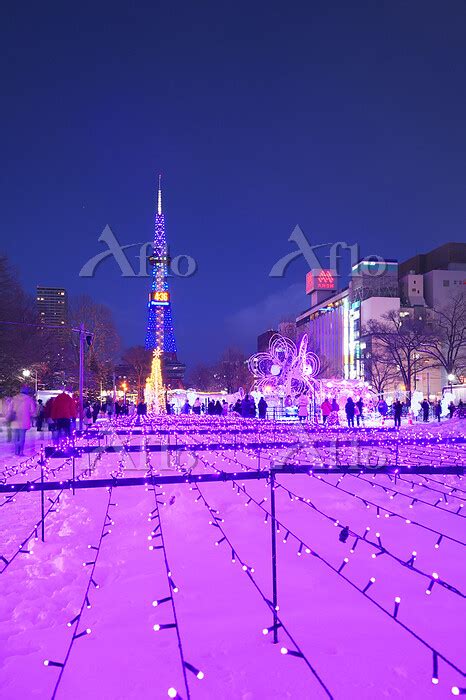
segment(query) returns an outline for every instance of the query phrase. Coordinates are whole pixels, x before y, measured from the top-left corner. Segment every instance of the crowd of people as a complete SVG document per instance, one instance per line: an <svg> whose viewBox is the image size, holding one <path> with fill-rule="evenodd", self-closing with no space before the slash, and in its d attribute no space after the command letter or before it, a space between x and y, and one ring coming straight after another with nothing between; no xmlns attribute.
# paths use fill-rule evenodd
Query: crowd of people
<svg viewBox="0 0 466 700"><path fill-rule="evenodd" d="M72 424L77 418L77 405L73 398L64 391L51 398L44 404L42 400L35 401L30 390L25 386L16 396L1 398L0 409L0 416L5 427L7 442L13 443L14 455L23 456L26 436L27 432L35 425L37 432L42 432L45 424L52 435L52 439L56 444L61 439L70 437Z"/></svg>
<svg viewBox="0 0 466 700"><path fill-rule="evenodd" d="M7 442L13 443L15 455L22 456L24 452L26 433L35 425L37 432L48 430L51 434L54 445L64 438L69 438L78 413L77 401L64 391L49 399L44 403L40 398L36 403L30 390L25 386L19 393L12 397L6 397L0 400L0 418L5 429ZM246 394L233 402L211 398L203 401L198 397L191 404L187 398L179 411L183 415L203 415L224 417L235 415L245 418L267 418L268 403L262 396L257 403L252 394ZM110 395L105 400L85 401L83 417L84 429L95 423L100 415L110 418L124 416L135 417L138 424L142 417L147 415L147 406L142 400L137 403L129 401L114 401ZM402 415L409 415L411 408L408 402L403 403L397 398L389 406L383 397L377 403L376 409L383 421L388 418L393 418L395 427L400 427ZM365 416L365 408L362 396L355 400L349 396L343 406L348 428L360 427ZM320 407L323 425L339 425L340 406L335 398L326 397ZM300 421L306 421L309 417L310 398L305 394L301 394L294 402L288 395L284 401L285 416L287 410L294 409ZM420 406L420 416L425 423L432 418L440 423L442 415L442 404L438 399L431 403L425 397ZM448 417L466 417L466 407L461 399L456 406L452 400L448 406ZM175 406L167 402L166 409L167 414L175 413Z"/></svg>
<svg viewBox="0 0 466 700"><path fill-rule="evenodd" d="M238 398L236 402L229 404L224 398L222 401L211 398L203 402L197 397L191 405L187 398L181 409L181 414L186 415L191 414L198 415L221 416L226 417L231 414L235 414L244 418L253 418L258 417L262 419L266 418L268 404L262 396L257 404L253 396L247 393L243 398ZM169 413L173 412L173 407L168 405L167 412Z"/></svg>
<svg viewBox="0 0 466 700"><path fill-rule="evenodd" d="M385 399L381 398L377 404L377 411L383 420L390 418L394 419L394 426L397 428L401 427L401 419L403 415L408 415L411 407L408 402L402 402L396 398L389 407ZM344 407L348 427L359 427L364 419L364 404L361 397L355 402L352 397L348 397ZM420 406L420 416L423 422L428 422L431 417L438 422L441 422L442 412L442 405L440 400L436 399L431 404L425 397ZM335 397L331 400L327 397L321 405L322 424L339 424L339 419L338 415L340 407ZM448 416L451 420L455 414L463 418L465 413L465 408L462 400L460 400L457 407L452 400L448 406Z"/></svg>

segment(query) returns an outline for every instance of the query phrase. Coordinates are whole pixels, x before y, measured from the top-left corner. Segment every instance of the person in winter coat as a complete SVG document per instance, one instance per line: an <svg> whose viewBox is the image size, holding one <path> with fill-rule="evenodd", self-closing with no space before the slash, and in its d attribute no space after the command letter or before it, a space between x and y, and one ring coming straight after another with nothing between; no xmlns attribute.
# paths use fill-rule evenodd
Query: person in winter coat
<svg viewBox="0 0 466 700"><path fill-rule="evenodd" d="M101 409L101 405L99 401L95 401L92 407L92 419L93 423L96 423L99 413Z"/></svg>
<svg viewBox="0 0 466 700"><path fill-rule="evenodd" d="M301 394L298 398L298 416L300 421L303 422L308 418L309 410L309 397L305 394Z"/></svg>
<svg viewBox="0 0 466 700"><path fill-rule="evenodd" d="M222 416L224 417L228 416L229 410L229 406L226 400L223 400L222 405Z"/></svg>
<svg viewBox="0 0 466 700"><path fill-rule="evenodd" d="M242 408L242 404L241 399L238 398L236 402L233 407L233 411L239 415L241 415Z"/></svg>
<svg viewBox="0 0 466 700"><path fill-rule="evenodd" d="M348 427L354 427L355 405L352 398L348 397L345 407L345 412L347 417Z"/></svg>
<svg viewBox="0 0 466 700"><path fill-rule="evenodd" d="M93 421L93 415L91 405L88 403L84 408L83 417L83 422L85 431L86 430L92 425Z"/></svg>
<svg viewBox="0 0 466 700"><path fill-rule="evenodd" d="M363 420L363 405L364 407L363 401L361 396L358 401L357 401L355 405L357 408L359 412L359 414L356 410L355 413L357 420L357 426L359 426L361 421Z"/></svg>
<svg viewBox="0 0 466 700"><path fill-rule="evenodd" d="M449 416L450 420L451 419L453 418L456 408L454 403L452 400L448 406Z"/></svg>
<svg viewBox="0 0 466 700"><path fill-rule="evenodd" d="M197 397L194 402L193 405L193 414L198 415L200 415L201 411L201 403L199 397Z"/></svg>
<svg viewBox="0 0 466 700"><path fill-rule="evenodd" d="M338 413L339 411L339 405L336 400L335 397L332 401L332 412L334 412Z"/></svg>
<svg viewBox="0 0 466 700"><path fill-rule="evenodd" d="M249 394L246 394L241 403L241 414L243 418L248 418L250 415Z"/></svg>
<svg viewBox="0 0 466 700"><path fill-rule="evenodd" d="M39 398L38 402L36 418L36 428L38 432L42 432L42 427L44 420L44 408L43 401Z"/></svg>
<svg viewBox="0 0 466 700"><path fill-rule="evenodd" d="M10 416L13 433L14 451L15 455L22 456L24 453L24 448L26 432L31 428L32 423L32 419L36 412L35 402L28 394L27 389L23 389L21 392L13 397L11 404Z"/></svg>
<svg viewBox="0 0 466 700"><path fill-rule="evenodd" d="M434 406L434 414L438 422L442 421L441 420L442 407L440 401L437 401Z"/></svg>
<svg viewBox="0 0 466 700"><path fill-rule="evenodd" d="M393 407L394 422L394 426L400 428L401 426L402 407L402 403L401 403L398 398L394 403L392 407Z"/></svg>
<svg viewBox="0 0 466 700"><path fill-rule="evenodd" d="M59 438L62 437L69 438L71 433L71 421L76 419L77 415L77 409L76 404L72 397L65 392L63 392L54 398L51 409L51 418L55 423Z"/></svg>
<svg viewBox="0 0 466 700"><path fill-rule="evenodd" d="M258 414L260 419L265 419L268 405L264 398L265 397L261 397L258 403Z"/></svg>
<svg viewBox="0 0 466 700"><path fill-rule="evenodd" d="M190 413L191 409L191 405L190 405L188 400L186 398L186 400L183 406L182 405L181 413L185 415L187 415Z"/></svg>
<svg viewBox="0 0 466 700"><path fill-rule="evenodd" d="M329 415L331 414L332 410L332 405L327 397L321 405L322 417L323 424L325 424Z"/></svg>
<svg viewBox="0 0 466 700"><path fill-rule="evenodd" d="M256 416L256 404L253 396L251 394L249 401L249 416L253 418L257 417Z"/></svg>
<svg viewBox="0 0 466 700"><path fill-rule="evenodd" d="M387 416L388 412L388 406L385 400L381 399L378 403L377 409L383 419Z"/></svg>
<svg viewBox="0 0 466 700"><path fill-rule="evenodd" d="M7 442L11 442L12 440L11 414L12 397L5 397L0 400L0 415L3 419L5 423L7 435Z"/></svg>
<svg viewBox="0 0 466 700"><path fill-rule="evenodd" d="M421 406L423 414L423 422L428 422L429 418L430 405L426 398L421 402Z"/></svg>

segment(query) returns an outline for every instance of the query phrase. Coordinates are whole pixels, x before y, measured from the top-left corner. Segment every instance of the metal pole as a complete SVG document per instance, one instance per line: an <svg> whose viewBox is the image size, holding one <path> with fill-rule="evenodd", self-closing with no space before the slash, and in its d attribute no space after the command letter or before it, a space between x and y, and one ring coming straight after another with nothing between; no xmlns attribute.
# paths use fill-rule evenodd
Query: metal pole
<svg viewBox="0 0 466 700"><path fill-rule="evenodd" d="M270 474L271 498L271 524L272 546L272 580L273 592L272 596L273 610L273 643L278 644L278 630L277 626L278 624L277 611L278 604L277 593L277 579L276 556L276 530L275 507L275 495L274 482L275 480L274 473L271 469Z"/></svg>
<svg viewBox="0 0 466 700"><path fill-rule="evenodd" d="M41 493L41 535L42 542L46 541L45 540L45 491L43 488L44 482L43 461L43 457L41 460L41 484L42 488Z"/></svg>
<svg viewBox="0 0 466 700"><path fill-rule="evenodd" d="M79 430L82 431L83 429L83 402L84 380L84 324L81 323L79 329Z"/></svg>
<svg viewBox="0 0 466 700"><path fill-rule="evenodd" d="M75 495L75 489L74 485L75 479L75 458L73 455L72 460L72 472L73 490L73 495Z"/></svg>

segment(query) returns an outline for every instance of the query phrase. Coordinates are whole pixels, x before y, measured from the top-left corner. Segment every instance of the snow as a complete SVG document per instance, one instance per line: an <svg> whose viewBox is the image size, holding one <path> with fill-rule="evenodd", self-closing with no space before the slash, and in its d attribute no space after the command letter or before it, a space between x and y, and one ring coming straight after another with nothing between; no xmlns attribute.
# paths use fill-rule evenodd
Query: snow
<svg viewBox="0 0 466 700"><path fill-rule="evenodd" d="M465 687L464 678L439 658L439 684L432 684L432 652L393 619L395 597L401 597L397 619L462 670L465 650L463 596L435 582L429 595L425 595L433 573L462 593L466 587L465 522L460 506L466 493L466 480L440 472L436 475L394 481L385 475L277 475L277 482L305 500L291 500L285 488L276 488L278 600L278 615L334 698L451 698L451 686ZM152 488L116 486L110 496L111 534L100 540L110 495L106 489L63 490L56 510L50 503L59 493L47 492L46 542L30 537L40 519L40 493L32 491L0 498L0 554L10 561L22 541L31 554L18 553L1 575L0 617L1 699L51 698L61 669L44 665L44 659L63 663L74 632L68 625L82 607L92 568L82 563L96 560L88 545L99 546L94 576L100 588L89 587L90 608L84 607L77 631L92 630L74 641L58 687L56 698L167 698L170 687L186 698L176 629L153 630L154 625L174 622L170 601L154 608L152 601L169 596L170 590L162 551L148 548L161 540L147 540L159 520L148 520L156 502ZM242 700L329 697L303 658L279 653L282 646L295 649L281 628L278 645L261 631L272 624L272 614L249 576L268 599L272 598L270 517L264 524L265 511L270 509L270 487L265 480L241 482L241 468L254 469L292 460L302 464L335 463L336 446L315 449L312 443L319 439L343 441L356 433L339 429L309 433L297 426L275 426L276 436L287 448L262 448L260 456L246 445L234 449L200 450L214 442L232 442L231 428L248 426L253 431L238 436L238 444L262 440L270 441L273 427L253 421L236 422L192 418L165 420L177 433L177 441L199 446L187 452L150 452L151 467L165 475L187 466L199 475L219 469L238 473L235 489L231 482L199 484L199 491L184 483L164 487L160 512L167 561L178 592L173 595L184 659L206 674L202 681L186 672L191 698L238 698ZM392 462L397 441L399 463L466 465L462 422L455 420L437 425L404 427L401 431L366 431L360 434L384 443L375 447L339 446L340 463ZM94 463L93 478L108 476L123 461L123 476L145 476L146 465L143 453L105 454ZM23 474L7 476L8 483L39 478L36 453L41 444L30 434ZM338 539L342 524L361 537L370 529L351 554L354 536L343 543ZM56 478L71 476L71 460L53 459L49 467L63 466ZM2 444L1 472L18 463ZM221 530L208 523L213 519L199 492L213 511L219 511ZM200 427L213 432L183 435L183 426ZM76 473L88 469L88 457L76 459ZM300 552L295 535L316 554ZM109 444L122 444L126 436L109 435ZM148 443L165 442L166 435L149 435ZM235 564L227 540L219 543L223 532L235 547ZM387 553L377 556L377 532ZM240 561L255 569L253 575L243 571ZM416 551L414 568L403 565ZM132 435L131 445L141 444L143 436ZM376 580L364 595L361 591L373 576ZM386 518L384 508L401 516ZM438 532L446 535L437 550ZM103 422L100 427L112 431L114 427ZM435 505L443 492L448 498ZM337 573L346 556L348 563Z"/></svg>

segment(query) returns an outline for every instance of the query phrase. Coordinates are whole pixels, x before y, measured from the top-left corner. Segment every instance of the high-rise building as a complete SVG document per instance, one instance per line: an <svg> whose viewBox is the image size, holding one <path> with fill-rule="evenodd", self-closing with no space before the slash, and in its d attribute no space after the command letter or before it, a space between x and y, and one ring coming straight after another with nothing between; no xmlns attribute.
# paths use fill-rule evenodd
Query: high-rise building
<svg viewBox="0 0 466 700"><path fill-rule="evenodd" d="M408 316L428 323L434 315L434 310L444 307L454 293L466 293L466 244L448 243L426 254L418 255L400 264L394 260L376 261L364 260L354 265L348 288L336 292L335 276L333 270L312 270L306 277L306 292L310 297L311 307L296 318L298 338L306 333L310 336L311 347L324 358L329 374L349 379L368 378L373 350L372 337L365 332L370 321L381 321L390 312L398 314L401 319ZM448 381L443 370L427 367L432 363L426 362L426 366L414 379L414 386L427 395L438 394ZM396 384L396 388L402 388L401 378Z"/></svg>
<svg viewBox="0 0 466 700"><path fill-rule="evenodd" d="M272 329L270 329L260 334L257 338L257 352L264 352L268 351L271 338L278 332Z"/></svg>
<svg viewBox="0 0 466 700"><path fill-rule="evenodd" d="M68 298L67 291L63 288L48 287L37 285L37 310L40 323L46 326L66 326L68 319Z"/></svg>
<svg viewBox="0 0 466 700"><path fill-rule="evenodd" d="M164 385L168 388L182 388L185 369L185 365L178 361L177 352L172 318L170 293L168 283L168 269L170 262L166 240L164 215L162 209L161 179L159 175L157 202L157 211L155 219L155 233L152 253L148 259L152 269L152 280L148 303L148 319L145 343L145 347L152 350L159 350L161 354L162 373Z"/></svg>
<svg viewBox="0 0 466 700"><path fill-rule="evenodd" d="M44 326L44 336L50 356L55 359L55 367L56 379L63 382L65 378L64 372L67 363L65 359L68 336L68 295L66 289L46 286L38 286L36 300L37 312L39 323Z"/></svg>

